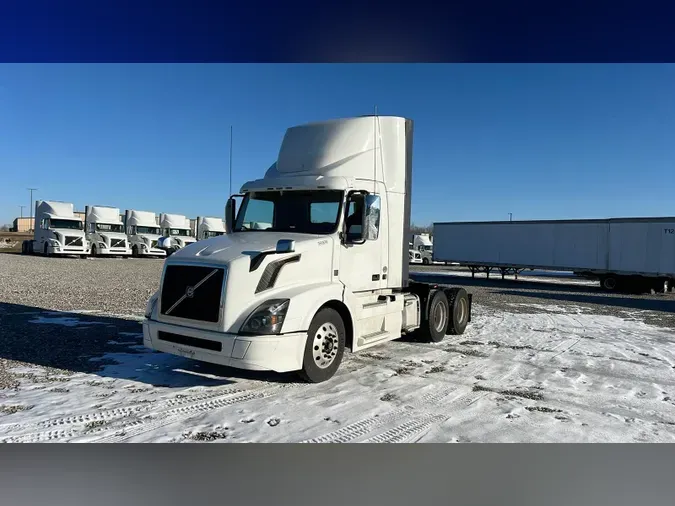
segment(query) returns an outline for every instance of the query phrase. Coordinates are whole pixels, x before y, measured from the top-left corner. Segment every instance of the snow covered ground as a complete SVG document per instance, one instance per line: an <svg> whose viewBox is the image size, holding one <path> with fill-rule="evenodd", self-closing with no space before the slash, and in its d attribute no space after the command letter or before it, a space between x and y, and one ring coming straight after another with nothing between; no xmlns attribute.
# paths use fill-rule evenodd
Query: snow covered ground
<svg viewBox="0 0 675 506"><path fill-rule="evenodd" d="M675 331L642 323L639 312L624 312L624 317L600 316L583 307L513 303L513 313L476 306L474 319L463 336L448 336L442 343L432 344L400 340L353 355L347 354L335 379L320 385L297 384L293 375L247 373L144 350L137 316L106 315L108 323L96 319L97 312L27 312L10 316L29 329L59 329L60 335L108 336L108 344L121 352L88 359L105 364L99 371L63 373L38 365L20 365L10 371L21 378L17 387L0 390L0 442L72 441L77 442L184 442L203 441L232 442L675 442Z"/></svg>

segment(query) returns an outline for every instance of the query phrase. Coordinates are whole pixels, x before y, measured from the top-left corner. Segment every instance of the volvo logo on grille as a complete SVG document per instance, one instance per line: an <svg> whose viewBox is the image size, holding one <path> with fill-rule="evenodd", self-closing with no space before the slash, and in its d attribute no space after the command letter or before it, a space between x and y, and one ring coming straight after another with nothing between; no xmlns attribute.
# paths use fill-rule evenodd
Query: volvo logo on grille
<svg viewBox="0 0 675 506"><path fill-rule="evenodd" d="M186 297L191 299L192 297L193 299L195 289L193 286L189 286L186 288L185 295Z"/></svg>

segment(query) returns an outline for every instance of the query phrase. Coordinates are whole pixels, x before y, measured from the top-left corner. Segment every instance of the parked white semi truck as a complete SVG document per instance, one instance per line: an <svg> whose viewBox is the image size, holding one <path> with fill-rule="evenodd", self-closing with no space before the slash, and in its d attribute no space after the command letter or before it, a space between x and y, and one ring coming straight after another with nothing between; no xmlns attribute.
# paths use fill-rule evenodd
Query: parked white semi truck
<svg viewBox="0 0 675 506"><path fill-rule="evenodd" d="M124 225L120 217L120 209L107 206L85 206L85 225L86 237L90 244L90 252L91 256L117 256L126 257L131 255L131 249L124 229Z"/></svg>
<svg viewBox="0 0 675 506"><path fill-rule="evenodd" d="M167 255L170 255L192 243L196 242L196 238L192 234L190 220L185 216L176 214L162 213L160 216L160 226L162 234L162 238L159 242L159 247L167 251Z"/></svg>
<svg viewBox="0 0 675 506"><path fill-rule="evenodd" d="M154 212L133 210L125 210L125 227L129 245L134 257L148 256L167 257L167 252L159 247L158 242L161 237L160 228L156 216Z"/></svg>
<svg viewBox="0 0 675 506"><path fill-rule="evenodd" d="M47 255L75 255L85 258L89 252L89 246L85 235L83 221L74 214L74 207L72 203L38 200L35 204L35 215L34 238L23 242L22 247L22 253L27 254L37 253Z"/></svg>
<svg viewBox="0 0 675 506"><path fill-rule="evenodd" d="M432 263L433 259L433 243L429 235L430 234L415 234L412 238L413 249L414 249L420 253L423 264L427 265Z"/></svg>
<svg viewBox="0 0 675 506"><path fill-rule="evenodd" d="M413 121L400 117L368 116L308 124L287 129L277 160L262 178L242 185L243 200L237 213L234 198L230 198L226 209L226 234L187 246L166 260L159 290L149 299L143 324L144 344L149 348L190 358L250 370L300 371L306 380L319 383L332 377L340 365L345 349L356 352L414 332L437 343L447 334L463 334L471 315L471 296L463 289L412 282L408 278ZM263 229L249 228L250 222L271 224Z"/></svg>
<svg viewBox="0 0 675 506"><path fill-rule="evenodd" d="M213 217L197 217L196 224L196 234L197 240L202 240L226 234L225 225L222 219Z"/></svg>

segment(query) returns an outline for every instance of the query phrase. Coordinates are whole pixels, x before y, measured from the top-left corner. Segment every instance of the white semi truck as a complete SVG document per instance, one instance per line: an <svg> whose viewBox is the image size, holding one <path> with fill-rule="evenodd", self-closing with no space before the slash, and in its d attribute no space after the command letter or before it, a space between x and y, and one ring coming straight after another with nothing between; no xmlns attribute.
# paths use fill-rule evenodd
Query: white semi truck
<svg viewBox="0 0 675 506"><path fill-rule="evenodd" d="M85 206L85 225L86 237L90 244L90 252L91 256L114 256L127 257L131 255L131 250L127 236L124 229L124 225L120 217L120 209L107 206Z"/></svg>
<svg viewBox="0 0 675 506"><path fill-rule="evenodd" d="M89 245L85 235L83 221L75 215L73 204L59 201L48 201L38 200L35 204L35 216L34 239L22 242L22 253L27 254L62 255L76 255L86 259L89 253Z"/></svg>
<svg viewBox="0 0 675 506"><path fill-rule="evenodd" d="M499 270L503 274L512 273L516 274L525 269L568 271L598 279L605 290L635 292L667 289L667 282L675 286L675 217L623 218L603 219L434 223L434 261L455 262L468 267L473 273L483 271L489 276L490 270Z"/></svg>
<svg viewBox="0 0 675 506"><path fill-rule="evenodd" d="M226 207L226 235L197 242L178 251L166 260L159 289L148 301L143 324L144 344L148 348L194 359L250 370L299 371L308 382L322 382L335 375L346 349L355 352L413 333L437 343L447 334L463 334L471 315L471 296L464 290L410 281L408 276L413 122L403 117L368 116L313 123L287 129L276 161L262 178L242 185L243 200L237 213L233 196ZM251 223L268 223L269 227L252 229Z"/></svg>
<svg viewBox="0 0 675 506"><path fill-rule="evenodd" d="M134 210L126 210L124 220L129 246L134 257L163 257L167 256L167 252L159 247L158 243L161 238L160 226L157 222L157 218L154 212Z"/></svg>
<svg viewBox="0 0 675 506"><path fill-rule="evenodd" d="M192 243L196 242L196 238L192 234L190 220L185 216L176 214L162 213L160 216L160 226L162 234L162 238L159 242L159 247L167 251L167 255L170 255Z"/></svg>
<svg viewBox="0 0 675 506"><path fill-rule="evenodd" d="M423 264L427 265L432 263L433 259L433 243L429 234L414 234L412 238L412 242L413 248L420 253Z"/></svg>
<svg viewBox="0 0 675 506"><path fill-rule="evenodd" d="M222 219L214 217L199 217L198 215L196 222L196 234L197 240L202 240L226 234L225 225Z"/></svg>

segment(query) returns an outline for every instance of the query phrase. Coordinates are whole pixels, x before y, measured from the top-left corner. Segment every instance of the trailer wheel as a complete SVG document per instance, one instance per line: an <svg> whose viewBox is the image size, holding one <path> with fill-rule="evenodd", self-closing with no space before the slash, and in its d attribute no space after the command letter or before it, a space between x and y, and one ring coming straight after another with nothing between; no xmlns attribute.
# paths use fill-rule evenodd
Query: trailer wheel
<svg viewBox="0 0 675 506"><path fill-rule="evenodd" d="M445 293L441 290L436 290L431 296L428 308L428 314L423 327L423 331L426 338L432 342L439 342L443 340L447 332L450 312L450 307Z"/></svg>
<svg viewBox="0 0 675 506"><path fill-rule="evenodd" d="M446 291L451 312L451 318L448 324L447 334L455 335L459 335L463 334L468 324L470 313L470 306L468 294L464 288L453 288Z"/></svg>
<svg viewBox="0 0 675 506"><path fill-rule="evenodd" d="M613 276L609 275L610 276L604 276L600 278L600 283L602 288L608 291L615 291L617 288L619 283L617 278Z"/></svg>
<svg viewBox="0 0 675 506"><path fill-rule="evenodd" d="M336 373L342 360L345 348L346 334L344 323L338 312L330 308L323 308L315 315L309 327L303 360L303 368L300 373L304 380L313 383L319 383L328 380Z"/></svg>

